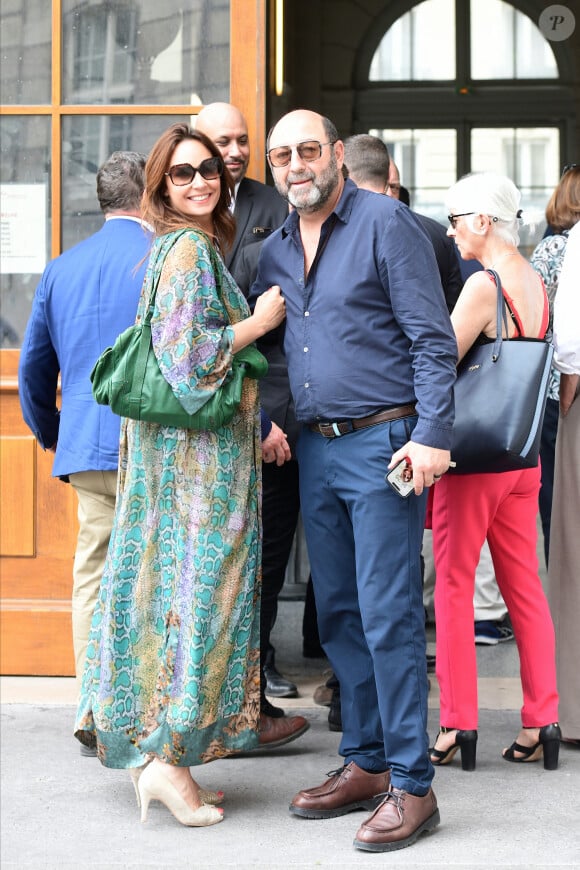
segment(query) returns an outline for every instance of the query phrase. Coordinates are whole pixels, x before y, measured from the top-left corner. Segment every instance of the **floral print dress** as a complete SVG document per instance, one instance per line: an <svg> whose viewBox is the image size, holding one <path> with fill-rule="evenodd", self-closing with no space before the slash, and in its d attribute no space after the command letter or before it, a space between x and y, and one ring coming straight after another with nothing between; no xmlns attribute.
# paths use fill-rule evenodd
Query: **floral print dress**
<svg viewBox="0 0 580 870"><path fill-rule="evenodd" d="M542 277L548 296L550 308L550 330L552 329L553 313L553 306L558 287L559 277L567 244L568 230L564 230L562 234L556 234L544 237L537 245L530 259L530 263L536 272ZM560 372L552 365L550 372L550 377L548 389L548 397L556 401L559 399Z"/></svg>
<svg viewBox="0 0 580 870"><path fill-rule="evenodd" d="M261 463L257 382L245 378L241 406L231 423L214 432L189 430L130 420L122 422L116 512L98 601L94 613L74 732L80 741L91 744L96 737L100 760L108 767L127 768L142 765L148 752L179 766L192 766L258 745L259 695L259 624ZM232 366L233 323L250 316L247 303L203 233L191 230L162 235L154 243L137 315L143 317L154 276L160 276L152 322L152 342L161 370L186 410L193 413L218 389Z"/></svg>

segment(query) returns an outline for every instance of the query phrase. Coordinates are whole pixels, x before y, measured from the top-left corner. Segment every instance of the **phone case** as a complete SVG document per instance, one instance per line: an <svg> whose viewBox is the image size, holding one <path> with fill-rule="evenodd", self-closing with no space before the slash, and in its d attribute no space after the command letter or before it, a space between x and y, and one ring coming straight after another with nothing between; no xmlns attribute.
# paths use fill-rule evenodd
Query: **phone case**
<svg viewBox="0 0 580 870"><path fill-rule="evenodd" d="M414 485L412 477L412 466L404 459L389 471L385 477L386 482L403 498L408 497L414 490Z"/></svg>

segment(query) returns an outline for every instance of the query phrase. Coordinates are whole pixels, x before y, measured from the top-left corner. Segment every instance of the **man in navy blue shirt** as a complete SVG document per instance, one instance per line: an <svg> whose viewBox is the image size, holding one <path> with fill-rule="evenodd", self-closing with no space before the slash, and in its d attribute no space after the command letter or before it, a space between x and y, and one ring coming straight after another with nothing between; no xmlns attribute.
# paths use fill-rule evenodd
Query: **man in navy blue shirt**
<svg viewBox="0 0 580 870"><path fill-rule="evenodd" d="M277 189L295 207L281 228L264 241L253 296L279 283L286 301L284 344L297 418L303 425L297 448L303 517L316 596L321 641L341 685L343 730L340 751L345 764L319 787L300 791L293 799L289 811L304 818L330 818L361 808L375 810L358 830L354 846L369 851L399 850L439 823L439 813L431 785L433 770L428 757L426 649L420 567L420 556L427 488L449 468L457 349L444 298L432 246L414 214L398 201L361 190L342 175L344 147L332 122L312 111L298 110L285 115L270 132L267 154ZM414 493L405 499L384 481L388 470L406 459L413 474Z"/></svg>

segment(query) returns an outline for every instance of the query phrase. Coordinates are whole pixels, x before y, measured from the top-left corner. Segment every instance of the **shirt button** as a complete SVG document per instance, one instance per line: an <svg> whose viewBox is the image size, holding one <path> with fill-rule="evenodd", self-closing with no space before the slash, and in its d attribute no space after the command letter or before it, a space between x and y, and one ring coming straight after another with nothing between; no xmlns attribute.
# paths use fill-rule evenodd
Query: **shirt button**
<svg viewBox="0 0 580 870"><path fill-rule="evenodd" d="M309 316L309 311L305 311L307 312L304 312L304 316L307 317Z"/></svg>
<svg viewBox="0 0 580 870"><path fill-rule="evenodd" d="M303 349L305 353L308 352L309 348L308 347L304 347L304 349Z"/></svg>
<svg viewBox="0 0 580 870"><path fill-rule="evenodd" d="M309 383L307 381L304 385L305 388L308 388L309 387Z"/></svg>

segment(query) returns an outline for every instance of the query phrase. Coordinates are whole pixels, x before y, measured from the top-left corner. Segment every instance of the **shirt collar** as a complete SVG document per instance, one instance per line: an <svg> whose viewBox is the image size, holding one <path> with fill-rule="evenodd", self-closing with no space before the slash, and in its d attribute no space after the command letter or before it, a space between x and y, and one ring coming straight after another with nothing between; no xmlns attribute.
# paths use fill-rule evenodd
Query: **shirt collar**
<svg viewBox="0 0 580 870"><path fill-rule="evenodd" d="M324 222L323 226L325 226L334 214L342 223L347 224L350 218L351 213L358 190L352 179L346 178L340 198L334 209ZM289 215L282 228L282 234L285 236L291 234L297 230L299 221L299 214L294 210Z"/></svg>
<svg viewBox="0 0 580 870"><path fill-rule="evenodd" d="M115 215L111 214L105 216L105 221L120 219L127 220L135 222L139 224L150 232L154 230L153 226L146 221L137 217L129 215L123 215L119 214Z"/></svg>
<svg viewBox="0 0 580 870"><path fill-rule="evenodd" d="M239 188L243 179L239 179L241 180L235 184L234 190L230 201L229 208L231 213L233 214L235 209L236 201L238 194Z"/></svg>

